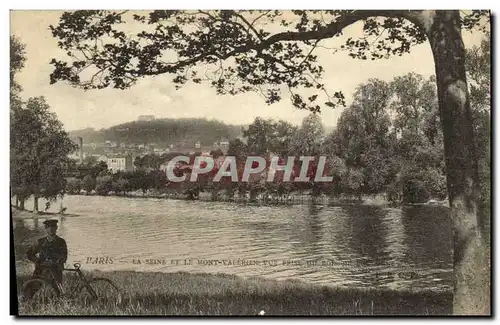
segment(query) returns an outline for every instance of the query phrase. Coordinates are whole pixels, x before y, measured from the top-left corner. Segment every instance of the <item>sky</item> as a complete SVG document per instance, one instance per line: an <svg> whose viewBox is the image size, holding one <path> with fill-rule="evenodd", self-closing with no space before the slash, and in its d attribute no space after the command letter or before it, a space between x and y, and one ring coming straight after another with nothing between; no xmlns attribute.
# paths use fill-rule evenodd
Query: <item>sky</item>
<svg viewBox="0 0 500 325"><path fill-rule="evenodd" d="M170 76L163 75L144 78L131 88L126 90L109 89L84 91L60 82L53 85L49 85L49 76L53 69L49 62L54 57L60 58L63 53L58 47L49 30L49 24L56 25L62 11L17 11L11 11L11 35L15 35L25 44L27 60L24 69L18 74L17 79L23 89L22 97L45 96L49 104L68 131L91 127L99 129L135 120L141 115L153 115L157 118L199 118L216 119L229 124L249 124L257 117L280 119L299 125L308 112L295 109L286 95L281 102L270 105L266 104L261 96L255 93L247 93L235 96L217 95L214 89L205 84L200 85L189 83L178 91L170 82ZM344 52L333 53L328 49L319 49L317 53L319 61L325 69L323 83L332 92L340 90L344 92L348 104L356 87L371 78L376 78L389 81L398 76L413 72L427 76L434 75L434 66L429 44L426 42L411 49L411 53L400 57L371 61L352 59ZM321 113L322 122L329 127L335 126L343 108L332 108L324 107ZM340 45L347 37L359 35L361 31L360 24L355 24L344 30L344 36L328 42L328 47ZM479 44L483 34L464 32L463 37L466 48Z"/></svg>

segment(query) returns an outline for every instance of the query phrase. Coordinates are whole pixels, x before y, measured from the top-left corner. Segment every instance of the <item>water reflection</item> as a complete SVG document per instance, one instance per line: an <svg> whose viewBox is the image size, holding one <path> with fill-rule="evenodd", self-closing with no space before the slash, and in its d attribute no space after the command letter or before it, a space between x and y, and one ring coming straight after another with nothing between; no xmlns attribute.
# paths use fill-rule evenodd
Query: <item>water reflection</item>
<svg viewBox="0 0 500 325"><path fill-rule="evenodd" d="M351 207L345 208L347 215L347 223L348 227L346 230L350 235L348 239L349 249L356 255L362 257L362 265L370 266L371 265L377 265L386 259L385 247L386 243L384 239L386 236L386 229L382 225L382 219L383 213L381 209L376 207L363 206L361 207Z"/></svg>
<svg viewBox="0 0 500 325"><path fill-rule="evenodd" d="M451 243L452 235L451 231L449 210L442 207L413 207L404 209L403 213L405 217L403 220L405 232L405 246L408 247L406 257L406 263L412 265L435 265L441 268L447 268L452 266L452 255L449 253L452 249Z"/></svg>
<svg viewBox="0 0 500 325"><path fill-rule="evenodd" d="M118 270L123 269L170 272L180 271L233 273L245 276L258 275L277 279L296 278L308 281L339 286L356 287L426 288L445 289L451 285L451 226L447 210L435 207L417 207L409 209L384 209L370 206L338 207L311 205L278 207L201 202L103 197L70 196L65 198L65 204L72 215L59 217L60 223L59 233L68 242L70 263L77 261L85 262L88 257L112 257L114 264L83 264L86 269ZM43 228L33 220L15 220L14 237L16 244L16 259L21 260L25 245L43 234ZM197 260L275 260L277 265L202 265ZM176 265L170 264L171 259L191 259L195 263ZM146 259L166 260L165 264L145 264ZM133 264L136 259L143 260L142 264Z"/></svg>
<svg viewBox="0 0 500 325"><path fill-rule="evenodd" d="M324 206L315 205L310 203L308 207L308 212L305 217L310 234L308 242L312 248L311 255L315 255L320 253L320 244L322 241L322 233L324 228L323 226L326 222L322 219Z"/></svg>

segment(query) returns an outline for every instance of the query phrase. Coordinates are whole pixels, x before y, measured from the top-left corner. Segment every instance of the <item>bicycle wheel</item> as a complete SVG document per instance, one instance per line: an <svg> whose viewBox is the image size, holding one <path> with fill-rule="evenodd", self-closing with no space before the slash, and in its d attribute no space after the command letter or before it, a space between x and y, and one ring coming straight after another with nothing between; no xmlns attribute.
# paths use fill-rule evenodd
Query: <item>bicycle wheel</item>
<svg viewBox="0 0 500 325"><path fill-rule="evenodd" d="M91 302L101 304L118 304L121 302L122 296L120 291L116 285L110 280L106 278L94 278L87 283L89 284L81 286L79 297L86 302Z"/></svg>
<svg viewBox="0 0 500 325"><path fill-rule="evenodd" d="M46 281L42 279L31 279L24 283L21 289L21 293L20 297L21 302L33 304L42 303L48 303L60 297L53 285Z"/></svg>

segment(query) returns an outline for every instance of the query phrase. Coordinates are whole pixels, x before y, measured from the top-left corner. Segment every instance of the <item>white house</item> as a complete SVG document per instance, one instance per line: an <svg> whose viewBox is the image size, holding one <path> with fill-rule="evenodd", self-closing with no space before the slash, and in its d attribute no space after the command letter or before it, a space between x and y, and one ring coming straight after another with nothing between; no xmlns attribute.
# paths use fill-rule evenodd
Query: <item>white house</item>
<svg viewBox="0 0 500 325"><path fill-rule="evenodd" d="M115 173L119 171L132 171L133 169L133 164L132 157L130 156L113 156L107 158L107 163L108 169L112 171L112 173Z"/></svg>

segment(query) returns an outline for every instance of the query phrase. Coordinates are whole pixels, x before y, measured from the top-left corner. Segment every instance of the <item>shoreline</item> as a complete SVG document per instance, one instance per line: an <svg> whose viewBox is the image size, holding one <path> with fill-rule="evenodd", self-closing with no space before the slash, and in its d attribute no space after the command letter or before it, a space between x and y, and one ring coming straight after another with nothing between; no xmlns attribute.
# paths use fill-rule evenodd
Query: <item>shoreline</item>
<svg viewBox="0 0 500 325"><path fill-rule="evenodd" d="M19 315L163 315L257 315L261 309L268 315L444 315L451 314L453 292L442 292L427 290L416 292L411 290L401 291L374 288L354 289L313 284L298 280L274 280L257 277L245 277L220 273L215 274L178 272L172 273L124 271L84 271L86 275L103 276L112 280L122 290L123 300L119 305L87 305L77 302L67 302L63 304L38 307L23 305L19 306ZM27 279L27 275L17 274L18 291L21 283Z"/></svg>
<svg viewBox="0 0 500 325"><path fill-rule="evenodd" d="M306 194L299 196L292 196L288 199L263 199L251 200L247 198L240 198L236 197L232 199L224 198L211 199L209 195L204 195L195 199L191 199L183 195L172 195L164 194L160 195L148 194L144 195L138 194L124 194L101 195L93 193L89 194L64 194L68 196L89 196L106 197L130 199L148 199L171 200L199 202L223 202L248 205L257 206L282 206L305 205L324 205L332 207L359 206L370 206L384 208L390 208L399 209L415 207L449 207L448 201L436 201L424 203L392 203L386 200L378 199L373 199L370 197L366 197L361 200L344 199L332 198L325 196L315 199ZM69 216L78 216L70 213L45 212L39 211L37 217L60 215ZM21 210L11 203L11 211L24 211L32 214L32 210L27 209Z"/></svg>

